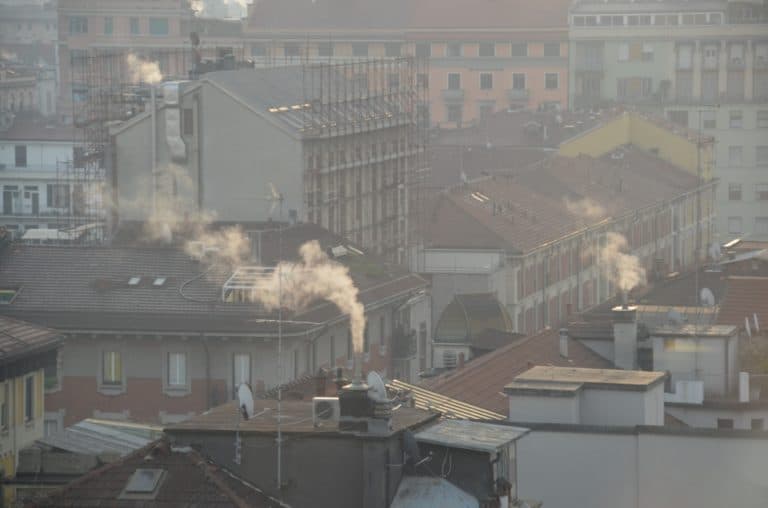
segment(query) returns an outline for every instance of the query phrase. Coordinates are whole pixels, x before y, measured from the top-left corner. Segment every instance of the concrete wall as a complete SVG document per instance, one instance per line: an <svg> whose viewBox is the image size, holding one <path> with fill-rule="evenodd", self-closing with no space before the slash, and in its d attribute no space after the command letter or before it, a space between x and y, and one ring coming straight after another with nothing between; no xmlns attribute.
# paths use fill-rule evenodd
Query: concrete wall
<svg viewBox="0 0 768 508"><path fill-rule="evenodd" d="M768 408L721 409L710 407L692 405L688 406L680 405L672 405L666 404L665 411L669 414L681 420L691 427L700 428L717 428L718 424L718 419L729 419L733 421L733 425L735 429L749 430L753 429L753 421L756 420L755 425L762 423L756 430L768 430Z"/></svg>
<svg viewBox="0 0 768 508"><path fill-rule="evenodd" d="M703 381L706 396L722 396L728 393L729 383L734 389L736 372L726 372L729 368L735 371L731 362L726 363L726 338L721 339L715 338L699 339L675 337L675 338L652 337L654 370L661 371L669 371L673 386L679 380L694 380Z"/></svg>
<svg viewBox="0 0 768 508"><path fill-rule="evenodd" d="M581 423L587 425L636 425L645 423L645 393L625 390L602 390L585 388L581 394Z"/></svg>
<svg viewBox="0 0 768 508"><path fill-rule="evenodd" d="M534 429L517 443L519 498L540 500L548 508L588 507L593 508L655 508L666 506L689 508L736 506L747 508L763 508L768 494L768 433L737 433L724 431L719 433L697 433L692 431L676 434L667 431L613 432L607 429L575 430L547 430Z"/></svg>
<svg viewBox="0 0 768 508"><path fill-rule="evenodd" d="M21 376L7 379L0 385L0 401L7 394L9 399L4 401L8 412L8 428L3 430L0 434L0 466L2 466L1 477L12 477L15 473L18 457L18 451L22 448L31 444L36 440L42 438L44 433L44 402L43 398L44 384L44 373L42 368ZM33 419L26 421L25 416L25 395L26 387L25 380L29 377L34 378L33 413Z"/></svg>
<svg viewBox="0 0 768 508"><path fill-rule="evenodd" d="M512 421L550 423L566 423L579 424L581 419L580 408L580 397L577 392L574 397L538 396L509 396L509 419Z"/></svg>
<svg viewBox="0 0 768 508"><path fill-rule="evenodd" d="M201 134L202 166L202 204L204 209L216 212L218 220L229 221L264 220L268 218L272 202L265 198L270 195L271 182L283 196L283 216L286 220L290 209L297 210L299 219L304 217L303 192L303 156L301 143L248 109L216 87L206 83L203 87ZM273 214L274 219L278 217L280 210L276 209Z"/></svg>

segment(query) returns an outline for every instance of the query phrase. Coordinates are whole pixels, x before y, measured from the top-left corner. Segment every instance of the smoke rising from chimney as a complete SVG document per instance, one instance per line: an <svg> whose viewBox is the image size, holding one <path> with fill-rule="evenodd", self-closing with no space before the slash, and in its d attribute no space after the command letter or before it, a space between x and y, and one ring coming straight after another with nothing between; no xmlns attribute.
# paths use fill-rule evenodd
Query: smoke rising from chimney
<svg viewBox="0 0 768 508"><path fill-rule="evenodd" d="M161 82L163 78L158 62L143 60L133 53L129 53L126 57L126 62L129 68L132 81L137 82L141 82L149 84L156 84Z"/></svg>
<svg viewBox="0 0 768 508"><path fill-rule="evenodd" d="M365 324L364 306L358 299L358 290L349 274L347 267L329 259L318 242L313 240L302 245L299 250L301 261L295 262L281 261L270 277L259 282L252 296L270 310L280 307L282 294L282 307L299 312L318 300L327 300L334 304L344 313L349 314L353 346L356 355L362 353ZM282 274L282 286L280 282L280 274Z"/></svg>
<svg viewBox="0 0 768 508"><path fill-rule="evenodd" d="M637 256L625 252L628 247L628 243L625 237L618 233L610 232L606 234L606 244L600 250L600 261L607 275L614 284L624 293L628 292L635 287L646 282L646 272Z"/></svg>
<svg viewBox="0 0 768 508"><path fill-rule="evenodd" d="M566 197L562 200L567 210L572 214L584 219L591 220L598 219L606 216L607 212L605 208L590 198L585 198L575 201Z"/></svg>

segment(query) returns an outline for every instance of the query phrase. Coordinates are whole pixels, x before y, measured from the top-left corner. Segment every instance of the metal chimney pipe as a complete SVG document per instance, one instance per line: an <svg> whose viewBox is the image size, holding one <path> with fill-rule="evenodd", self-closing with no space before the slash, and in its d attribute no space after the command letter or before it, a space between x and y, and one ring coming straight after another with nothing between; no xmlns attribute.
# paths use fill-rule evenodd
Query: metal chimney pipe
<svg viewBox="0 0 768 508"><path fill-rule="evenodd" d="M565 357L563 358L568 358L568 328L561 328L559 331L559 350L560 356Z"/></svg>

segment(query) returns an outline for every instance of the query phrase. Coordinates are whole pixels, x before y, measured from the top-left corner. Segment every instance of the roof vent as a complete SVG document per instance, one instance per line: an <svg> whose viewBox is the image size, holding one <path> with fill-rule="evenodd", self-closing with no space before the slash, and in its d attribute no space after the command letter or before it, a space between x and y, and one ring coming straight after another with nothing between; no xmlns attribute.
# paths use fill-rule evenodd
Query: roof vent
<svg viewBox="0 0 768 508"><path fill-rule="evenodd" d="M121 499L153 499L155 498L166 475L165 469L154 469L140 468L135 470L129 479L124 490L119 497Z"/></svg>

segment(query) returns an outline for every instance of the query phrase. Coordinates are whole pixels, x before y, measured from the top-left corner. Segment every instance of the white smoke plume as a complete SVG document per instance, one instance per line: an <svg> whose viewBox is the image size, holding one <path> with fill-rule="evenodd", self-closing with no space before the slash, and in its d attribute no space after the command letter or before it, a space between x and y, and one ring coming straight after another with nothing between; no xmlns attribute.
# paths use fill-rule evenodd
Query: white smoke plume
<svg viewBox="0 0 768 508"><path fill-rule="evenodd" d="M334 304L343 312L349 315L354 352L358 354L362 352L365 326L364 306L358 299L358 290L349 274L348 268L328 258L317 241L311 241L302 245L299 250L301 262L280 262L270 277L261 281L254 290L253 297L265 305L266 309L273 310L281 306L281 294L283 308L300 311L319 300L327 300ZM283 274L281 283L279 274Z"/></svg>
<svg viewBox="0 0 768 508"><path fill-rule="evenodd" d="M589 198L585 198L575 201L567 197L563 198L563 202L569 212L583 219L592 220L602 218L607 215L606 209L598 203Z"/></svg>
<svg viewBox="0 0 768 508"><path fill-rule="evenodd" d="M137 82L141 82L149 84L156 84L161 82L163 78L158 62L143 60L133 53L129 53L126 57L126 63L128 66L132 81Z"/></svg>
<svg viewBox="0 0 768 508"><path fill-rule="evenodd" d="M621 291L625 293L638 286L646 282L646 271L641 265L639 258L631 254L626 253L628 243L625 237L618 233L611 232L606 234L606 244L600 250L600 261L607 275L611 280Z"/></svg>

